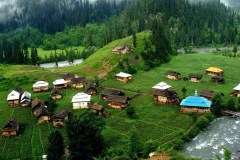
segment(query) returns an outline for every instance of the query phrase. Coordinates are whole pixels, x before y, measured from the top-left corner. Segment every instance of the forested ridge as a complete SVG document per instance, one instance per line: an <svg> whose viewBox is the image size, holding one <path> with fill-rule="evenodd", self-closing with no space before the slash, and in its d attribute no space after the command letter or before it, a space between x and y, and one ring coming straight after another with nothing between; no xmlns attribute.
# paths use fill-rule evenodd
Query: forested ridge
<svg viewBox="0 0 240 160"><path fill-rule="evenodd" d="M33 48L41 47L46 50L59 48L64 49L70 46L83 46L87 48L95 47L100 48L110 42L145 30L152 30L153 23L157 20L161 21L165 29L167 37L170 41L171 45L174 49L189 46L213 46L219 44L236 44L240 43L240 29L239 25L240 17L236 12L219 1L214 1L207 3L201 3L193 4L183 0L126 0L119 2L113 1L97 0L94 4L87 1L78 0L66 1L62 0L56 1L37 1L34 6L31 0L19 1L21 5L28 7L23 7L21 16L16 13L8 20L2 22L1 31L5 31L0 37L1 41L0 46L0 62L22 64L22 60L7 60L7 58L20 57L15 54L23 52L24 48L34 47ZM14 44L19 44L15 48Z"/></svg>

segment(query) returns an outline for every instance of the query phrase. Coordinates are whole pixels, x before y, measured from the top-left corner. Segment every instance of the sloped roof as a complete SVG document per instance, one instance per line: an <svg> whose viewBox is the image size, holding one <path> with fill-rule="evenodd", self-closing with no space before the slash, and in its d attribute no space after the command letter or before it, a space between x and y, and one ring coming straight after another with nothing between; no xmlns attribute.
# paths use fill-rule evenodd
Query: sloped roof
<svg viewBox="0 0 240 160"><path fill-rule="evenodd" d="M18 129L19 127L19 123L16 121L18 120L12 119L8 121L4 124L3 130L8 129Z"/></svg>
<svg viewBox="0 0 240 160"><path fill-rule="evenodd" d="M106 99L107 102L116 102L123 103L127 103L128 99L128 97L126 96L108 96Z"/></svg>
<svg viewBox="0 0 240 160"><path fill-rule="evenodd" d="M93 104L89 106L89 108L95 110L99 111L103 110L103 106L101 105L99 105Z"/></svg>
<svg viewBox="0 0 240 160"><path fill-rule="evenodd" d="M212 81L223 82L226 80L221 76L214 76L213 78L212 76Z"/></svg>
<svg viewBox="0 0 240 160"><path fill-rule="evenodd" d="M109 96L110 95L111 96L112 95L119 96L123 96L126 94L121 91L112 89L105 89L103 92L103 94Z"/></svg>
<svg viewBox="0 0 240 160"><path fill-rule="evenodd" d="M16 86L13 90L14 90L20 93L21 94L23 90L22 89L20 86Z"/></svg>
<svg viewBox="0 0 240 160"><path fill-rule="evenodd" d="M202 79L202 75L190 73L189 76L189 78L193 78Z"/></svg>
<svg viewBox="0 0 240 160"><path fill-rule="evenodd" d="M60 90L56 88L54 88L53 90L52 88L51 95L56 94L60 94Z"/></svg>
<svg viewBox="0 0 240 160"><path fill-rule="evenodd" d="M30 93L26 91L21 95L21 100L20 98L21 102L21 103L25 101L26 101L30 102L31 100L31 93Z"/></svg>
<svg viewBox="0 0 240 160"><path fill-rule="evenodd" d="M45 106L43 107L38 108L34 111L36 112L35 116L40 117L40 116L44 116L49 114L47 107L48 106Z"/></svg>
<svg viewBox="0 0 240 160"><path fill-rule="evenodd" d="M81 77L79 78L75 78L72 80L72 84L83 83L87 82L86 81L86 78L85 77Z"/></svg>
<svg viewBox="0 0 240 160"><path fill-rule="evenodd" d="M33 83L33 88L40 87L46 87L50 84L48 82L44 81L40 81L36 82L34 85Z"/></svg>
<svg viewBox="0 0 240 160"><path fill-rule="evenodd" d="M164 73L167 75L170 75L175 76L182 75L178 72L172 71L168 71Z"/></svg>
<svg viewBox="0 0 240 160"><path fill-rule="evenodd" d="M200 92L200 96L205 97L211 98L215 95L214 91L207 90L203 90Z"/></svg>
<svg viewBox="0 0 240 160"><path fill-rule="evenodd" d="M16 100L20 99L20 93L14 90L12 91L8 94L7 100L9 101L10 100Z"/></svg>
<svg viewBox="0 0 240 160"><path fill-rule="evenodd" d="M240 84L233 89L239 91L240 91Z"/></svg>
<svg viewBox="0 0 240 160"><path fill-rule="evenodd" d="M159 96L170 98L178 98L178 96L177 92L168 90L155 90L154 93L154 95Z"/></svg>
<svg viewBox="0 0 240 160"><path fill-rule="evenodd" d="M159 83L151 88L156 89L165 90L171 88L171 86L164 82L161 82Z"/></svg>
<svg viewBox="0 0 240 160"><path fill-rule="evenodd" d="M88 84L86 85L85 86L85 90L92 89L97 90L96 85L92 84Z"/></svg>
<svg viewBox="0 0 240 160"><path fill-rule="evenodd" d="M205 70L211 72L219 73L223 72L223 70L219 68L214 67L210 67L207 69Z"/></svg>
<svg viewBox="0 0 240 160"><path fill-rule="evenodd" d="M38 106L41 107L45 107L45 104L43 100L37 98L33 100L31 104L32 108L33 109Z"/></svg>
<svg viewBox="0 0 240 160"><path fill-rule="evenodd" d="M62 110L54 115L53 118L56 119L63 119L72 112L68 111L70 110L63 109L65 110Z"/></svg>
<svg viewBox="0 0 240 160"><path fill-rule="evenodd" d="M53 83L53 85L56 85L67 84L67 83L68 82L63 79L57 79L59 80L55 80Z"/></svg>
<svg viewBox="0 0 240 160"><path fill-rule="evenodd" d="M75 78L75 74L69 73L65 73L67 74L63 74L60 76L64 79L73 78Z"/></svg>
<svg viewBox="0 0 240 160"><path fill-rule="evenodd" d="M115 75L118 77L122 77L125 78L133 76L132 75L127 73L121 72Z"/></svg>
<svg viewBox="0 0 240 160"><path fill-rule="evenodd" d="M92 96L85 93L77 93L74 97L73 95L72 102L72 103L81 102L90 102L91 97Z"/></svg>
<svg viewBox="0 0 240 160"><path fill-rule="evenodd" d="M195 96L190 96L182 100L180 104L182 106L197 107L210 108L212 103L212 102L205 98L200 96L197 96L197 92L195 92Z"/></svg>

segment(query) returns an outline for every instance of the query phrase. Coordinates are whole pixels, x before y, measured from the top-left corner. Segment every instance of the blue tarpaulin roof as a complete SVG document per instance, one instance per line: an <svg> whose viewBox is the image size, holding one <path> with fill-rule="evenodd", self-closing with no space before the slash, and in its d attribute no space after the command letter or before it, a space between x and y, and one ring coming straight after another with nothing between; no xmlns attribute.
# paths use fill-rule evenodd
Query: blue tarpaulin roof
<svg viewBox="0 0 240 160"><path fill-rule="evenodd" d="M211 107L212 102L203 97L194 96L191 96L187 97L188 98L182 100L180 104L182 106L196 107L200 107L209 108Z"/></svg>

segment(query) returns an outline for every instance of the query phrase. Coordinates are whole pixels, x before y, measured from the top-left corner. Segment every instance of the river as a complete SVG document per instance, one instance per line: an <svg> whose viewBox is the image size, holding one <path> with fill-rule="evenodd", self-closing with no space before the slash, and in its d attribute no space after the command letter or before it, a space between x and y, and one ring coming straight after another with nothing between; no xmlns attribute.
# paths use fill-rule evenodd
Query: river
<svg viewBox="0 0 240 160"><path fill-rule="evenodd" d="M199 133L199 135L194 138L191 142L185 144L184 151L183 149L183 154L187 156L188 157L192 157L206 159L212 159L215 154L219 154L222 155L223 151L222 146L223 146L231 150L233 154L234 158L240 156L240 118L224 117L214 120L207 128L207 129Z"/></svg>
<svg viewBox="0 0 240 160"><path fill-rule="evenodd" d="M59 61L58 63L58 67L75 66L74 65L82 64L81 63L85 60L81 59L76 59L76 61L75 59L71 65L70 65L68 61ZM40 67L45 68L52 68L56 67L56 63L54 62L50 63L48 63L40 64Z"/></svg>

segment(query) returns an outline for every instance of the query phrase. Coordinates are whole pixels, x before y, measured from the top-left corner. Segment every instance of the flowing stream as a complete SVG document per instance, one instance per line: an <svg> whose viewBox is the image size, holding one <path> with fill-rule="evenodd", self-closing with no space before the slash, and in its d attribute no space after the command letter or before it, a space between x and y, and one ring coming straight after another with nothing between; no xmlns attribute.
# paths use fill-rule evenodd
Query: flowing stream
<svg viewBox="0 0 240 160"><path fill-rule="evenodd" d="M215 154L223 155L223 151L222 146L223 146L231 150L233 154L234 158L236 158L240 156L240 118L227 117L223 117L215 120L207 127L207 129L199 133L199 135L194 138L191 142L187 143L184 147L183 153L188 157L193 157L205 159L209 159L213 158Z"/></svg>
<svg viewBox="0 0 240 160"><path fill-rule="evenodd" d="M71 66L77 65L83 62L85 60L81 59L77 59L73 61L74 62L70 64L68 61L59 61L58 63L58 67L62 67ZM52 68L56 67L56 63L54 62L50 63L48 63L40 64L40 67L45 68Z"/></svg>

